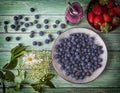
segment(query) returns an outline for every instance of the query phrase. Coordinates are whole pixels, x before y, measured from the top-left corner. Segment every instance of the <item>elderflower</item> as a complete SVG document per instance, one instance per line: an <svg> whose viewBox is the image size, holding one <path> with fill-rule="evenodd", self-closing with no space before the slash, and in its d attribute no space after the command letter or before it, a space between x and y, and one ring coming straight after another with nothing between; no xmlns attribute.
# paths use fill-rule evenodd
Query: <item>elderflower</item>
<svg viewBox="0 0 120 93"><path fill-rule="evenodd" d="M42 59L41 59L33 53L25 53L23 58L23 62L27 65L30 65L42 62Z"/></svg>

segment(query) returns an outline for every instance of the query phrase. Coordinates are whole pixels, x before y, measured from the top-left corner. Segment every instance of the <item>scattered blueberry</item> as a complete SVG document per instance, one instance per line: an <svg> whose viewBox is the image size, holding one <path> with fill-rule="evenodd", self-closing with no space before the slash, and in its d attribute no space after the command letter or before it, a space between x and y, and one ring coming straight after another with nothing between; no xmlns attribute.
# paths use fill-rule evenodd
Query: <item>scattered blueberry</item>
<svg viewBox="0 0 120 93"><path fill-rule="evenodd" d="M47 35L49 36L47 37L52 38L52 35L50 34Z"/></svg>
<svg viewBox="0 0 120 93"><path fill-rule="evenodd" d="M11 26L12 29L15 29L16 26L13 24Z"/></svg>
<svg viewBox="0 0 120 93"><path fill-rule="evenodd" d="M56 28L58 26L54 24L53 27L54 28Z"/></svg>
<svg viewBox="0 0 120 93"><path fill-rule="evenodd" d="M43 36L44 34L43 30L42 32L41 30L39 33L40 36Z"/></svg>
<svg viewBox="0 0 120 93"><path fill-rule="evenodd" d="M47 25L43 26L46 28L44 29L49 29L49 26Z"/></svg>
<svg viewBox="0 0 120 93"><path fill-rule="evenodd" d="M22 15L18 15L18 18L21 19L24 17Z"/></svg>
<svg viewBox="0 0 120 93"><path fill-rule="evenodd" d="M8 35L5 39L6 41L10 41L11 39L10 35L9 37Z"/></svg>
<svg viewBox="0 0 120 93"><path fill-rule="evenodd" d="M32 38L34 37L34 34L30 34L29 37Z"/></svg>
<svg viewBox="0 0 120 93"><path fill-rule="evenodd" d="M14 20L18 20L19 18L16 16L14 16Z"/></svg>
<svg viewBox="0 0 120 93"><path fill-rule="evenodd" d="M66 26L63 22L60 26L63 30Z"/></svg>
<svg viewBox="0 0 120 93"><path fill-rule="evenodd" d="M40 29L38 28L41 28L41 24L37 24L36 27L36 28Z"/></svg>
<svg viewBox="0 0 120 93"><path fill-rule="evenodd" d="M61 22L58 20L56 20L55 23L58 24Z"/></svg>
<svg viewBox="0 0 120 93"><path fill-rule="evenodd" d="M37 42L37 45L40 46L42 45L42 42Z"/></svg>
<svg viewBox="0 0 120 93"><path fill-rule="evenodd" d="M21 31L24 32L27 30L25 28L21 28Z"/></svg>
<svg viewBox="0 0 120 93"><path fill-rule="evenodd" d="M33 23L31 22L29 22L29 26L33 26Z"/></svg>
<svg viewBox="0 0 120 93"><path fill-rule="evenodd" d="M39 15L35 15L35 19L39 19Z"/></svg>
<svg viewBox="0 0 120 93"><path fill-rule="evenodd" d="M59 36L62 32L61 31L57 31L57 33Z"/></svg>
<svg viewBox="0 0 120 93"><path fill-rule="evenodd" d="M34 24L37 24L38 22L38 20L34 20Z"/></svg>
<svg viewBox="0 0 120 93"><path fill-rule="evenodd" d="M45 19L44 22L46 24L50 21L47 19Z"/></svg>
<svg viewBox="0 0 120 93"><path fill-rule="evenodd" d="M7 24L5 25L9 24L9 21L4 21L4 24Z"/></svg>
<svg viewBox="0 0 120 93"><path fill-rule="evenodd" d="M50 42L54 41L54 38L52 37L48 39L50 40Z"/></svg>
<svg viewBox="0 0 120 93"><path fill-rule="evenodd" d="M30 34L35 34L35 32L33 31L31 31Z"/></svg>
<svg viewBox="0 0 120 93"><path fill-rule="evenodd" d="M50 40L48 39L46 39L45 42L47 44L49 44Z"/></svg>
<svg viewBox="0 0 120 93"><path fill-rule="evenodd" d="M19 30L19 26L16 26L14 30L17 31Z"/></svg>
<svg viewBox="0 0 120 93"><path fill-rule="evenodd" d="M19 21L17 20L13 22L15 23L13 24L18 25L19 23Z"/></svg>
<svg viewBox="0 0 120 93"><path fill-rule="evenodd" d="M21 43L19 43L18 46L22 47L24 45Z"/></svg>
<svg viewBox="0 0 120 93"><path fill-rule="evenodd" d="M20 37L16 37L16 40L19 41L20 39Z"/></svg>
<svg viewBox="0 0 120 93"><path fill-rule="evenodd" d="M35 8L30 8L30 11L33 12L35 11Z"/></svg>
<svg viewBox="0 0 120 93"><path fill-rule="evenodd" d="M33 45L37 45L37 41L33 41L32 45L33 43Z"/></svg>
<svg viewBox="0 0 120 93"><path fill-rule="evenodd" d="M25 17L24 20L27 21L30 19L27 17Z"/></svg>
<svg viewBox="0 0 120 93"><path fill-rule="evenodd" d="M29 27L29 23L25 23L24 25L25 27Z"/></svg>
<svg viewBox="0 0 120 93"><path fill-rule="evenodd" d="M25 22L20 22L20 25L23 25L24 23Z"/></svg>

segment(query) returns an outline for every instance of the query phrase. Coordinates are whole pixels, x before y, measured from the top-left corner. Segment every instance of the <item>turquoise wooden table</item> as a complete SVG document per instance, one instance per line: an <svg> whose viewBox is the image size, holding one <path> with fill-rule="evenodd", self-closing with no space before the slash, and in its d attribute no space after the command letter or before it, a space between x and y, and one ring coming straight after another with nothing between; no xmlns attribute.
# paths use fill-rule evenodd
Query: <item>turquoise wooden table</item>
<svg viewBox="0 0 120 93"><path fill-rule="evenodd" d="M1 67L6 64L10 57L10 50L21 42L24 45L30 45L29 50L33 49L38 50L43 50L41 49L47 50L51 50L54 42L51 43L47 45L48 44L43 44L43 46L34 46L32 45L32 41L44 41L48 34L51 33L54 37L55 39L59 36L55 33L60 30L62 32L66 31L68 29L74 27L83 27L94 30L95 31L88 23L85 16L84 16L82 20L78 25L74 25L72 26L67 24L65 18L64 14L67 7L66 0L0 0L0 67ZM107 65L103 73L95 80L91 82L83 84L76 84L68 82L63 79L58 75L53 79L53 83L55 84L56 88L54 89L48 88L44 88L44 89L43 93L120 93L120 27L117 28L117 29L111 32L106 34L98 32L97 33L102 37L105 42L108 49L108 58ZM20 30L16 31L12 29L11 30L10 24L14 23L13 22L13 17L16 15L23 15L27 17L29 17L30 21L34 21L34 17L35 13L40 15L39 21L42 25L41 29L39 30L34 26L27 28L25 32L21 32ZM35 91L30 87L24 87L22 90L18 91L13 90L13 88L9 86L6 92L9 93L38 93ZM90 0L71 0L71 2L77 1L81 3L82 6L84 11L85 11ZM65 23L67 28L61 29L60 25L59 25L55 28L51 27L55 22L55 20L60 20L61 23ZM43 23L44 18L49 20L49 29L45 29ZM11 23L9 24L8 25L8 33L5 33L4 24L5 19L6 20L7 20ZM29 32L33 30L36 32L34 38L29 38ZM6 35L12 37L11 41L6 43L5 39ZM38 32L43 30L46 34L42 37L39 36L37 32ZM18 36L22 37L20 41L16 41L16 39L14 39ZM31 6L35 8L35 12L30 12L30 11ZM0 92L1 93L2 93L2 87L1 85Z"/></svg>

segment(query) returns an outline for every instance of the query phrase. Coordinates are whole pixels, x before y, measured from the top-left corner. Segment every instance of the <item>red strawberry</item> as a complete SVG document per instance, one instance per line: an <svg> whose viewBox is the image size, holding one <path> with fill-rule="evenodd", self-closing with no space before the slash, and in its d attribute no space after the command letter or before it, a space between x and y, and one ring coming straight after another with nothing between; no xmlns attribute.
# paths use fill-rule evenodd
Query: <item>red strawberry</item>
<svg viewBox="0 0 120 93"><path fill-rule="evenodd" d="M104 12L103 17L105 22L110 22L112 18L110 18L112 17L107 14L105 13Z"/></svg>
<svg viewBox="0 0 120 93"><path fill-rule="evenodd" d="M109 15L111 16L115 16L116 14L114 10L114 8L111 8L109 11Z"/></svg>
<svg viewBox="0 0 120 93"><path fill-rule="evenodd" d="M114 3L113 4L113 0L109 0L108 5L107 3L107 8L112 8Z"/></svg>
<svg viewBox="0 0 120 93"><path fill-rule="evenodd" d="M107 13L108 12L108 8L104 6L102 6L101 9L102 9L102 13Z"/></svg>
<svg viewBox="0 0 120 93"><path fill-rule="evenodd" d="M116 6L118 7L114 7L114 10L116 14L120 16L120 6Z"/></svg>
<svg viewBox="0 0 120 93"><path fill-rule="evenodd" d="M92 23L94 22L94 18L95 16L93 12L89 12L88 14L88 18L87 16L89 22Z"/></svg>
<svg viewBox="0 0 120 93"><path fill-rule="evenodd" d="M94 24L99 24L100 26L103 22L103 17L101 16L95 16L94 20Z"/></svg>
<svg viewBox="0 0 120 93"><path fill-rule="evenodd" d="M94 27L98 30L100 30L100 25L98 24L94 24Z"/></svg>
<svg viewBox="0 0 120 93"><path fill-rule="evenodd" d="M93 13L96 15L101 15L102 12L101 7L101 6L97 4L93 6L92 9Z"/></svg>
<svg viewBox="0 0 120 93"><path fill-rule="evenodd" d="M116 16L114 16L112 20L112 26L116 26L120 24L120 18Z"/></svg>

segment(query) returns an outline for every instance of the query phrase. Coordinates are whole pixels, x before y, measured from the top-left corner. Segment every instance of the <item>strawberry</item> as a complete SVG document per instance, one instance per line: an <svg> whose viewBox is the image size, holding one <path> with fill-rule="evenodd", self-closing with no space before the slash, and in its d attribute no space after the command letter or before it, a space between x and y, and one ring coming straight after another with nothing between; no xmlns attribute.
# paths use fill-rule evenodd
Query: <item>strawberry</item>
<svg viewBox="0 0 120 93"><path fill-rule="evenodd" d="M109 0L108 5L107 3L107 8L112 8L114 4L113 0Z"/></svg>
<svg viewBox="0 0 120 93"><path fill-rule="evenodd" d="M95 16L93 12L89 12L87 18L90 23L93 23L94 22L94 18Z"/></svg>
<svg viewBox="0 0 120 93"><path fill-rule="evenodd" d="M108 8L104 6L102 6L101 9L102 9L102 13L107 13L108 12Z"/></svg>
<svg viewBox="0 0 120 93"><path fill-rule="evenodd" d="M100 30L100 25L98 24L94 24L94 27L98 30Z"/></svg>
<svg viewBox="0 0 120 93"><path fill-rule="evenodd" d="M109 9L109 15L113 17L113 16L117 15L116 14L114 10L114 8L110 8L112 9Z"/></svg>
<svg viewBox="0 0 120 93"><path fill-rule="evenodd" d="M116 14L120 16L120 6L116 6L115 8L114 6L114 10Z"/></svg>
<svg viewBox="0 0 120 93"><path fill-rule="evenodd" d="M112 26L118 26L120 23L120 18L116 16L114 16L112 20Z"/></svg>
<svg viewBox="0 0 120 93"><path fill-rule="evenodd" d="M94 24L99 24L100 26L103 22L103 17L101 16L95 16L94 20Z"/></svg>
<svg viewBox="0 0 120 93"><path fill-rule="evenodd" d="M96 15L101 15L102 12L101 7L101 6L97 4L95 4L92 8L93 13Z"/></svg>
<svg viewBox="0 0 120 93"><path fill-rule="evenodd" d="M103 16L105 22L110 22L112 18L111 19L111 15L110 17L107 13L104 13Z"/></svg>
<svg viewBox="0 0 120 93"><path fill-rule="evenodd" d="M101 32L105 32L106 33L113 28L112 27L110 24L109 24L105 22L105 23L102 24L100 28Z"/></svg>

